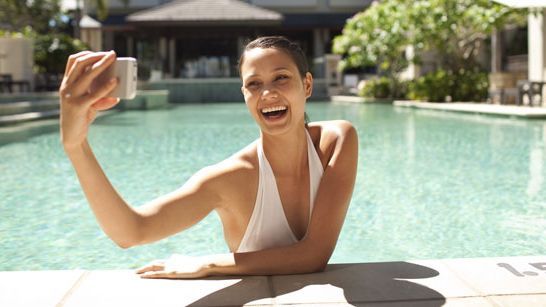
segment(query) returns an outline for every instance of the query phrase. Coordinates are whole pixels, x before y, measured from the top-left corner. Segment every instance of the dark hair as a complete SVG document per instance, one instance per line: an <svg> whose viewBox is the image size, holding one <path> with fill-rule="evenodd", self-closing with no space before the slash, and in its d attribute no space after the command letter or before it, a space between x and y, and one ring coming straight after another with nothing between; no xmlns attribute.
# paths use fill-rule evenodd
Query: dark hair
<svg viewBox="0 0 546 307"><path fill-rule="evenodd" d="M301 77L304 78L306 74L309 70L305 55L300 46L296 43L282 36L266 36L264 37L260 37L250 42L246 45L244 50L240 57L238 64L239 72L241 71L241 67L244 61L245 52L251 50L255 48L264 48L262 49L271 48L278 49L283 51L291 57L297 67Z"/></svg>

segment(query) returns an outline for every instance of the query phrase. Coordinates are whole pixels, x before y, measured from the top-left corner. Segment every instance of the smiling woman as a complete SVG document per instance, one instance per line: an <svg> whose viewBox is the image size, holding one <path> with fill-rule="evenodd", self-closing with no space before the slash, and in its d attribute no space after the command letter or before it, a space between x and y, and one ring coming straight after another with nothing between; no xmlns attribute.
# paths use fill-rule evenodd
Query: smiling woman
<svg viewBox="0 0 546 307"><path fill-rule="evenodd" d="M126 248L156 241L172 235L194 225L214 210L220 216L226 241L232 253L197 257L175 256L166 261L158 260L136 271L145 278L195 278L213 275L242 274L288 274L320 271L325 267L335 247L346 214L353 189L356 173L358 142L355 130L348 121L328 121L305 124L305 105L312 92L313 80L300 47L283 37L262 37L248 44L241 58L240 71L243 84L242 89L248 110L260 128L260 138L223 161L199 171L180 188L141 207L134 208L121 198L109 181L95 157L87 140L87 132L98 111L113 107L119 100L108 96L116 84L115 79L93 92L89 91L90 83L115 60L115 53L97 53L83 52L69 57L61 89L61 136L64 148L73 165L89 203L99 223L107 235L121 247Z"/></svg>

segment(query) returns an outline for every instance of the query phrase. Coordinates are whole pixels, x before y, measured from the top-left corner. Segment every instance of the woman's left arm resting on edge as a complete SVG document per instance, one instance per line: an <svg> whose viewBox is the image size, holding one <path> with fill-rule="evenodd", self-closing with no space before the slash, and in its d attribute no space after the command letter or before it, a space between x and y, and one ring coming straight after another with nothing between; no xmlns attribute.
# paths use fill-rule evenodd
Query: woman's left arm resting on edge
<svg viewBox="0 0 546 307"><path fill-rule="evenodd" d="M306 236L297 243L288 246L278 247L252 252L210 255L194 258L181 257L181 262L175 261L167 265L171 261L154 263L137 270L141 277L148 278L198 278L217 275L264 275L310 273L324 270L334 249L345 218L355 182L358 154L358 140L356 131L350 123L345 121L337 121L335 125L336 133L335 147L323 174L315 200L313 212Z"/></svg>
<svg viewBox="0 0 546 307"><path fill-rule="evenodd" d="M350 201L355 182L358 156L358 139L355 128L348 122L342 121L336 124L338 135L334 151L326 167L317 193L310 223L306 236L296 244L253 252L210 256L207 269L207 275L260 275L309 273L323 270L327 264L334 249L344 221Z"/></svg>

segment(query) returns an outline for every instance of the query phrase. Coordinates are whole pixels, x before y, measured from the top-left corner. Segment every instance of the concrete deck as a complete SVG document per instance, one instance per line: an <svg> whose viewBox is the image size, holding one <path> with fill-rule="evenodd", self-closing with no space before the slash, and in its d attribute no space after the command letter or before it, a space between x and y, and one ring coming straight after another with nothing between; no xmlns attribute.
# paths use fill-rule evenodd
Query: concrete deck
<svg viewBox="0 0 546 307"><path fill-rule="evenodd" d="M546 306L546 256L431 260L380 263L330 264L325 272L313 274L277 276L221 277L192 280L158 280L140 279L132 270L111 271L28 271L0 272L0 306L225 306L256 305L269 306L280 305L345 306Z"/></svg>
<svg viewBox="0 0 546 307"><path fill-rule="evenodd" d="M509 105L499 105L483 103L435 103L399 100L398 100L393 102L393 105L399 107L408 107L422 109L462 112L469 113L474 113L504 116L509 116L533 119L546 119L546 107L532 107Z"/></svg>

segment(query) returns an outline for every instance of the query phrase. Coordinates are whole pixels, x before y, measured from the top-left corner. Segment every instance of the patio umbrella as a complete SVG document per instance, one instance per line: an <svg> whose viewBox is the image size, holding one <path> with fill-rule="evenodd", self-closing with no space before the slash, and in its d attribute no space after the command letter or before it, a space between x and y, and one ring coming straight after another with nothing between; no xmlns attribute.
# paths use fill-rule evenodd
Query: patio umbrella
<svg viewBox="0 0 546 307"><path fill-rule="evenodd" d="M508 6L516 8L537 8L546 7L546 0L494 0L494 1L505 5Z"/></svg>

